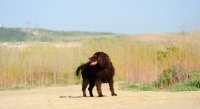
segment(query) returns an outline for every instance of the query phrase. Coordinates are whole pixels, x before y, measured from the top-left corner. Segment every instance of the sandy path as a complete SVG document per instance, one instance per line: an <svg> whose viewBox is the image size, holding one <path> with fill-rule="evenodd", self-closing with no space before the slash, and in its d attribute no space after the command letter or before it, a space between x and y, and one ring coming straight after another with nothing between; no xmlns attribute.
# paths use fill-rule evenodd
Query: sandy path
<svg viewBox="0 0 200 109"><path fill-rule="evenodd" d="M200 109L200 91L188 92L178 92L174 93L166 92L153 92L149 91L145 92L141 91L141 92L126 91L118 90L119 86L119 83L115 83L115 92L119 95L112 97L109 90L108 84L103 84L102 89L105 97L98 98L100 97L91 97L71 98L67 97L70 96L81 96L82 94L81 89L81 85L75 85L63 87L55 87L35 89L28 90L8 91L0 91L0 109L128 109L132 108L137 109L189 109ZM97 96L96 87L93 92ZM66 97L60 99L60 96L66 96Z"/></svg>

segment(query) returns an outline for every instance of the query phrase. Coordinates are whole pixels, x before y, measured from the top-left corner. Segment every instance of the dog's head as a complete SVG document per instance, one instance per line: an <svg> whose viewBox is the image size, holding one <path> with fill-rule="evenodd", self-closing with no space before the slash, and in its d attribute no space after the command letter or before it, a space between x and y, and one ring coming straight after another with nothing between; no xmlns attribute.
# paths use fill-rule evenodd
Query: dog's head
<svg viewBox="0 0 200 109"><path fill-rule="evenodd" d="M99 67L105 67L110 60L109 56L105 53L103 52L96 52L93 56L88 59L92 62L91 63L90 65L92 66L98 64L101 66Z"/></svg>

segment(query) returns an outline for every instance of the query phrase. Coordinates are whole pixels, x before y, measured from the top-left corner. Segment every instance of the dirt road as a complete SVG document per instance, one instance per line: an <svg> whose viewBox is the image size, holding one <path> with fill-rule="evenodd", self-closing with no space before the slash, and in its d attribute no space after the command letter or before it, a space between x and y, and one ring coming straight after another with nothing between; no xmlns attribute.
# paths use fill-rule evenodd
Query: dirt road
<svg viewBox="0 0 200 109"><path fill-rule="evenodd" d="M97 97L96 87L93 91L95 97L82 97L81 85L75 85L63 87L57 87L43 88L27 90L7 91L0 91L0 109L134 109L172 109L200 109L200 91L186 92L177 92L173 93L169 92L158 92L146 91L148 92L140 91L142 92L125 91L119 90L119 84L118 81L115 85L115 91L119 96L111 96L109 89L108 84L103 84L102 89L103 93L106 97ZM69 96L76 97L80 98L70 98Z"/></svg>

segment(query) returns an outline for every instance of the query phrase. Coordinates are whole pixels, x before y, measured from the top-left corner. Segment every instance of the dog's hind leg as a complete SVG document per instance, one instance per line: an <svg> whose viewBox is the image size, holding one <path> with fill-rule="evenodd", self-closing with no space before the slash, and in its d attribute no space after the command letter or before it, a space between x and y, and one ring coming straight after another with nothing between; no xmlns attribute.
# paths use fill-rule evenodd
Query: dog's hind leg
<svg viewBox="0 0 200 109"><path fill-rule="evenodd" d="M90 95L90 97L93 97L93 95L92 91L95 85L95 82L94 81L90 81L89 88L88 88Z"/></svg>
<svg viewBox="0 0 200 109"><path fill-rule="evenodd" d="M113 87L114 81L115 80L110 80L109 83L109 85L112 97L113 96L117 96L117 95L114 91L114 85Z"/></svg>
<svg viewBox="0 0 200 109"><path fill-rule="evenodd" d="M84 79L82 83L82 87L83 97L87 97L86 92L87 85L89 84L89 80L85 79Z"/></svg>

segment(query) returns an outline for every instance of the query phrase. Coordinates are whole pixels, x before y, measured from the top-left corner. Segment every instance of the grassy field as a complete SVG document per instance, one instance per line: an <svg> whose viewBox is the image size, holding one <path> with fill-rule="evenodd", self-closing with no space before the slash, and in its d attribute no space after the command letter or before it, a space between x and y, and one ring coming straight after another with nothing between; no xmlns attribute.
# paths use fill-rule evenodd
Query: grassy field
<svg viewBox="0 0 200 109"><path fill-rule="evenodd" d="M125 35L112 35L82 38L80 41L74 42L19 42L12 43L4 42L0 44L0 89L14 89L26 87L43 86L61 86L69 84L76 84L81 82L81 78L75 76L76 68L82 63L87 62L89 57L93 55L97 51L103 51L110 56L116 70L115 81L124 80L128 83L132 83L140 81L143 83L152 84L152 83L157 87L164 88L179 83L183 83L188 81L200 88L200 76L198 76L200 71L200 32L183 32L181 33L151 34Z"/></svg>

